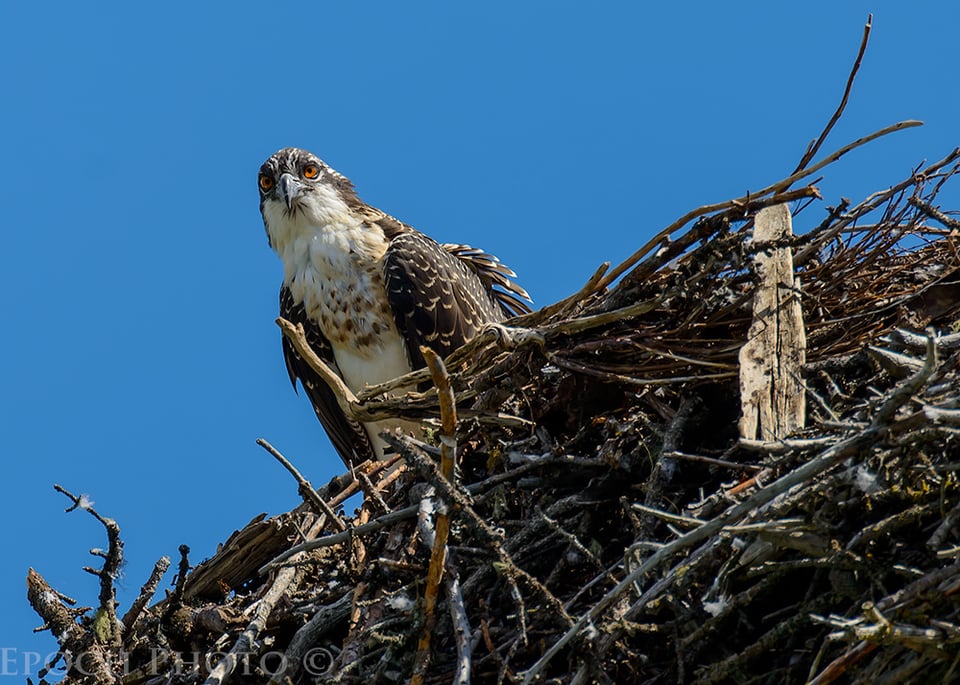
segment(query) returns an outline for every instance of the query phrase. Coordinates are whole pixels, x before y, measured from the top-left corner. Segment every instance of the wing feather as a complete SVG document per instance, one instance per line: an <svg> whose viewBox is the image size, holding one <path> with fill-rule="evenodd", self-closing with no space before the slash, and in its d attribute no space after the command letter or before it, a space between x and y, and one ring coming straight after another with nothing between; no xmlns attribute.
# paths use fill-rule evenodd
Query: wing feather
<svg viewBox="0 0 960 685"><path fill-rule="evenodd" d="M501 306L506 314L511 317L530 313L531 309L529 305L530 297L526 290L511 279L517 276L514 271L499 261L497 257L469 245L445 243L440 246L457 257L475 271L488 291Z"/></svg>
<svg viewBox="0 0 960 685"><path fill-rule="evenodd" d="M359 423L349 418L342 412L333 392L322 378L314 372L306 362L294 349L287 338L282 336L283 355L288 373L295 390L298 379L311 402L317 416L338 453L348 467L376 457L365 428ZM283 285L280 291L280 315L295 324L303 323L308 343L320 358L337 371L331 345L314 322L308 318L302 304L296 304L289 289Z"/></svg>
<svg viewBox="0 0 960 685"><path fill-rule="evenodd" d="M423 367L424 362L419 351L420 345L426 345L442 356L446 356L476 335L485 324L503 320L525 306L516 296L526 297L525 291L508 279L514 274L490 255L463 245L441 245L427 236L411 229L394 236L384 256L384 276L387 293L397 326L407 345L408 353L415 368ZM494 290L493 285L505 287L510 286L510 293Z"/></svg>

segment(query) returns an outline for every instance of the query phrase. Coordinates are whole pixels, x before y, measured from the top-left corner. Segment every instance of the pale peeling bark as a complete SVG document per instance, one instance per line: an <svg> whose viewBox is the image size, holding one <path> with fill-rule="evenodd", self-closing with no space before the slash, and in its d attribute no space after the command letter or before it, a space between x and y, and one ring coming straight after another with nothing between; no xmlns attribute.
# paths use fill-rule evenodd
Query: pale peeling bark
<svg viewBox="0 0 960 685"><path fill-rule="evenodd" d="M792 235L791 215L786 203L762 209L756 216L753 243L777 245L757 253L754 258L754 266L759 281L753 303L754 314L747 341L739 354L742 415L740 422L740 436L746 439L774 440L784 438L805 425L805 392L801 373L806 357L806 339L799 290L799 279L795 277L789 239Z"/></svg>

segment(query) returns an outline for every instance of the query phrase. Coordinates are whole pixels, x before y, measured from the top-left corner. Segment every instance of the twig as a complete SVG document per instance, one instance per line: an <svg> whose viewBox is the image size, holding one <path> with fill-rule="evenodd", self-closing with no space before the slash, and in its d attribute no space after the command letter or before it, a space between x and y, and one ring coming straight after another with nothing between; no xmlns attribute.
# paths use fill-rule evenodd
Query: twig
<svg viewBox="0 0 960 685"><path fill-rule="evenodd" d="M157 561L147 581L141 588L139 595L122 618L122 623L125 627L127 635L134 630L137 620L155 593L163 576L166 572L171 564L171 558L164 556Z"/></svg>
<svg viewBox="0 0 960 685"><path fill-rule="evenodd" d="M559 318L570 311L578 304L594 293L598 291L598 287L604 275L610 266L610 262L604 262L578 291L554 304L544 307L537 311L512 319L509 324L517 326L526 326L535 325L544 321Z"/></svg>
<svg viewBox="0 0 960 685"><path fill-rule="evenodd" d="M423 624L415 656L411 685L422 685L429 662L431 637L435 622L435 608L447 552L446 547L450 528L449 503L442 502L436 516L435 533L424 593ZM438 392L440 404L442 426L440 435L441 461L441 474L452 486L455 481L456 441L456 424L457 420L455 399L448 374L441 358L430 348L422 346L420 350L429 369Z"/></svg>
<svg viewBox="0 0 960 685"><path fill-rule="evenodd" d="M61 651L68 651L74 655L77 660L75 664L83 674L91 676L97 683L113 683L118 680L109 665L102 646L91 640L89 636L77 622L74 613L62 603L57 592L37 573L31 567L27 575L27 595L29 603L45 622L61 646Z"/></svg>
<svg viewBox="0 0 960 685"><path fill-rule="evenodd" d="M64 658L65 654L62 648L57 651L37 673L37 677L39 678L42 685L45 685L46 681L45 682L46 677L59 661ZM28 678L28 684L32 685L32 683Z"/></svg>
<svg viewBox="0 0 960 685"><path fill-rule="evenodd" d="M918 390L934 371L937 361L936 348L931 337L928 346L927 359L923 369L892 391L879 407L869 427L829 448L812 460L790 472L733 507L721 516L717 517L659 549L628 575L587 612L579 618L569 630L556 640L538 661L524 673L523 683L529 685L561 650L588 625L596 620L623 594L645 575L678 552L705 541L723 528L734 523L777 496L825 471L873 442L896 411ZM650 601L649 591L642 594L635 604ZM666 574L666 578L673 578L676 574Z"/></svg>
<svg viewBox="0 0 960 685"><path fill-rule="evenodd" d="M754 464L740 463L727 460L700 455L688 454L674 450L668 453L664 453L664 457L686 461L699 462L728 469L754 472L762 470L762 467Z"/></svg>
<svg viewBox="0 0 960 685"><path fill-rule="evenodd" d="M119 575L123 559L122 554L123 545L118 524L114 520L102 516L93 508L92 504L85 495L75 496L61 486L55 484L54 489L73 501L73 506L65 510L69 512L79 508L84 509L100 522L106 530L108 539L108 549L105 553L92 549L91 554L102 557L104 561L102 569L90 571L100 580L99 607L94 617L94 628L100 641L115 646L120 646L124 626L120 622L116 613L116 594L113 582Z"/></svg>
<svg viewBox="0 0 960 685"><path fill-rule="evenodd" d="M809 244L799 250L793 259L796 267L803 266L819 252L822 247L837 236L843 229L856 222L858 218L888 202L894 197L911 187L916 185L919 179L928 178L945 166L960 158L960 148L956 148L944 158L913 174L909 177L885 190L872 195L848 212L838 221L812 233L808 236L810 240ZM912 122L911 126L921 125L921 122Z"/></svg>
<svg viewBox="0 0 960 685"><path fill-rule="evenodd" d="M511 320L511 326L493 323L488 324L472 339L449 355L444 362L447 369L456 369L466 362L482 358L482 351L493 344L500 352L526 346L543 344L543 335L536 329L527 329L513 325L513 321L522 322L527 320L526 316ZM404 388L415 387L432 379L429 368L425 367L388 381L368 387L358 394L358 400L362 403L389 392ZM485 414L466 412L461 408L458 412L468 416Z"/></svg>
<svg viewBox="0 0 960 685"><path fill-rule="evenodd" d="M651 515L656 518L690 527L697 527L707 522L698 518L675 514L642 504L634 503L630 506L635 510Z"/></svg>
<svg viewBox="0 0 960 685"><path fill-rule="evenodd" d="M960 230L960 220L950 217L919 198L915 197L909 197L907 202L918 209L929 217L932 218L952 230Z"/></svg>
<svg viewBox="0 0 960 685"><path fill-rule="evenodd" d="M346 530L346 526L333 509L323 499L308 480L304 478L294 465L290 462L275 448L266 440L259 437L255 442L269 453L288 470L298 483L299 487L299 492L304 499L309 502L317 513L325 516L337 530Z"/></svg>
<svg viewBox="0 0 960 685"><path fill-rule="evenodd" d="M320 638L346 619L350 612L353 597L351 592L347 592L331 604L321 607L307 623L297 630L285 652L281 671L272 677L269 685L278 685L284 683L296 682L304 668L304 659L309 655L314 663L318 657L329 660L332 665L332 656L329 651L322 648L315 653L313 648ZM317 667L322 664L312 663L310 673L314 676L320 675Z"/></svg>
<svg viewBox="0 0 960 685"><path fill-rule="evenodd" d="M243 658L253 652L259 635L266 625L267 621L275 606L285 594L299 571L296 567L288 567L280 570L272 584L257 603L252 618L231 649L216 665L205 680L203 685L220 685L226 681ZM307 535L313 537L323 530L324 522L321 517L311 527Z"/></svg>
<svg viewBox="0 0 960 685"><path fill-rule="evenodd" d="M927 541L927 547L936 552L942 545L948 536L956 527L960 519L960 502L959 500L943 519L941 523Z"/></svg>
<svg viewBox="0 0 960 685"><path fill-rule="evenodd" d="M587 366L553 353L547 353L546 358L557 366L596 377L609 382L635 386L659 386L676 383L686 383L691 381L718 380L737 377L738 373L733 371L709 374L669 377L638 378L601 370Z"/></svg>
<svg viewBox="0 0 960 685"><path fill-rule="evenodd" d="M349 417L361 422L367 422L396 417L414 410L423 411L431 405L422 406L428 396L409 392L406 397L396 397L377 400L376 396L399 389L413 387L429 379L429 369L420 369L383 383L365 389L358 397L326 363L318 357L309 344L302 324L294 324L282 318L277 318L276 323L297 352L331 389L341 410ZM451 354L447 361L448 366L455 366L490 343L495 343L502 349L510 349L531 344L542 344L543 335L535 330L513 329L497 324L488 324L480 334ZM493 421L519 425L529 423L520 418L495 413L466 410L465 414L469 416L484 416Z"/></svg>
<svg viewBox="0 0 960 685"><path fill-rule="evenodd" d="M362 411L361 406L352 390L345 384L341 377L330 368L324 361L319 358L307 340L303 324L294 324L281 317L275 320L283 334L291 343L297 352L333 391L341 410L350 417L362 420L371 420Z"/></svg>
<svg viewBox="0 0 960 685"><path fill-rule="evenodd" d="M444 585L454 631L454 637L457 650L457 665L453 681L454 685L467 685L470 681L472 666L472 655L469 642L470 627L465 604L456 568L449 554L444 560ZM432 521L442 514L436 510L435 488L430 486L419 504L418 531L425 546L433 550L437 548L437 531ZM411 683L419 679L416 663ZM417 659L424 659L418 645ZM421 669L421 679L426 671Z"/></svg>
<svg viewBox="0 0 960 685"><path fill-rule="evenodd" d="M898 591L885 597L873 605L877 611L882 612L889 611L904 603L908 597L917 596L942 583L960 574L960 564L953 565L932 571ZM827 685L840 677L854 665L861 661L879 646L878 642L861 641L849 650L829 663L817 676L809 680L809 685Z"/></svg>
<svg viewBox="0 0 960 685"><path fill-rule="evenodd" d="M792 439L788 438L769 441L740 438L738 444L746 450L762 452L773 454L780 454L796 450L801 450L821 447L836 440L835 436L823 436L816 438L809 438L805 439L797 438Z"/></svg>
<svg viewBox="0 0 960 685"><path fill-rule="evenodd" d="M374 507L378 509L380 513L389 513L392 509L386 502L378 489L374 484L367 473L359 469L356 474L359 483L365 495L364 504L364 508L368 511Z"/></svg>
<svg viewBox="0 0 960 685"><path fill-rule="evenodd" d="M898 409L921 389L938 365L939 358L935 332L931 329L927 331L927 344L925 360L923 366L907 380L896 387L884 402L880 405L871 422L871 428L879 428L889 423Z"/></svg>
<svg viewBox="0 0 960 685"><path fill-rule="evenodd" d="M917 125L921 122L903 122L878 132L867 138L858 140L833 154L835 158L829 158L811 170L795 174L758 192L749 194L737 199L704 205L683 215L658 233L642 247L603 277L596 287L597 290L607 287L651 252L658 248L675 232L696 218L725 210L735 209L739 212L759 209L767 205L783 203L806 197L819 197L819 191L812 186L793 191L786 191L787 186L810 175L824 166L834 161L847 152L876 138L907 126ZM773 198L758 199L774 192Z"/></svg>
<svg viewBox="0 0 960 685"><path fill-rule="evenodd" d="M396 523L417 517L418 505L412 505L378 517L370 522L347 529L341 532L309 540L292 547L262 566L258 571L258 575L266 575L298 553L345 543L355 537L381 530ZM514 480L533 470L555 465L566 465L574 462L562 457L542 459L536 462L524 464L507 473L494 476L467 487L468 492L483 492L509 481ZM335 499L341 500L352 494L355 490L347 489ZM590 465L600 466L602 464L590 462ZM377 462L378 466L391 462ZM399 454L392 461L400 459Z"/></svg>
<svg viewBox="0 0 960 685"><path fill-rule="evenodd" d="M182 605L185 585L190 567L189 559L190 547L185 544L181 544L178 548L180 558L174 591L171 598L170 607L168 611Z"/></svg>
<svg viewBox="0 0 960 685"><path fill-rule="evenodd" d="M794 173L801 171L814 157L833 128L840 118L847 104L855 78L859 70L867 47L872 26L873 15L869 13L867 21L864 27L863 34L856 59L848 77L840 104L818 138L810 145L800 161Z"/></svg>
<svg viewBox="0 0 960 685"><path fill-rule="evenodd" d="M344 543L350 541L353 537L362 535L382 529L401 521L408 520L416 517L419 505L413 505L383 515L367 523L350 528L335 534L328 535L308 540L292 547L262 566L258 571L258 575L266 575L275 570L296 555L300 553Z"/></svg>
<svg viewBox="0 0 960 685"><path fill-rule="evenodd" d="M764 206L797 200L801 195L786 195L787 188L797 182L814 174L821 169L835 162L849 152L879 138L901 130L922 125L921 121L907 120L886 127L843 146L813 166L796 172L788 177L766 187L737 199L702 206L685 214L663 229L643 246L605 276L596 286L598 290L608 286L652 251L658 247L675 232L694 219L717 212L736 208L740 210L747 207L758 209ZM815 188L810 187L801 189L807 197L819 195ZM762 203L757 202L756 198L763 198L771 194L775 195ZM795 260L797 264L802 263L799 253Z"/></svg>
<svg viewBox="0 0 960 685"><path fill-rule="evenodd" d="M545 325L537 329L543 336L562 335L569 335L582 332L611 323L624 321L654 310L661 304L663 298L659 297L654 299L635 303L625 307L611 311L576 318Z"/></svg>
<svg viewBox="0 0 960 685"><path fill-rule="evenodd" d="M446 573L445 584L447 599L454 631L454 636L457 652L457 663L455 675L452 681L454 685L469 685L471 681L472 661L472 652L470 643L471 631L465 603L462 593L458 576L449 556L446 563Z"/></svg>
<svg viewBox="0 0 960 685"><path fill-rule="evenodd" d="M452 507L461 515L464 523L480 537L482 541L496 556L502 572L512 581L519 580L530 590L534 592L542 603L560 622L571 626L573 622L557 598L533 576L519 567L501 544L501 538L482 517L477 514L466 497L442 478L432 477L427 479L433 483L444 500L452 503ZM408 436L386 435L386 440L390 446L399 451L423 473L436 472L436 466L418 444Z"/></svg>

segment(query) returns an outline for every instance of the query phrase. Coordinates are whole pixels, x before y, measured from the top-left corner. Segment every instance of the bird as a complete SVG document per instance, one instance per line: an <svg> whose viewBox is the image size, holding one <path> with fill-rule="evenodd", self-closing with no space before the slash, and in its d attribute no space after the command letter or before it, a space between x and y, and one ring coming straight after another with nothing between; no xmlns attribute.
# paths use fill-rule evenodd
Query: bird
<svg viewBox="0 0 960 685"><path fill-rule="evenodd" d="M438 242L388 214L360 200L351 181L309 151L289 146L271 155L258 170L260 208L269 244L283 263L283 276L279 300L280 316L294 324L302 324L311 349L356 393L368 386L391 380L426 365L419 347L427 346L443 358L478 334L486 325L531 312L529 294L512 279L517 275L494 256L466 244ZM398 426L397 421L359 422L343 413L330 386L303 359L284 335L281 349L290 381L296 390L299 381L340 458L350 468L369 459L383 459L388 448L378 433Z"/></svg>

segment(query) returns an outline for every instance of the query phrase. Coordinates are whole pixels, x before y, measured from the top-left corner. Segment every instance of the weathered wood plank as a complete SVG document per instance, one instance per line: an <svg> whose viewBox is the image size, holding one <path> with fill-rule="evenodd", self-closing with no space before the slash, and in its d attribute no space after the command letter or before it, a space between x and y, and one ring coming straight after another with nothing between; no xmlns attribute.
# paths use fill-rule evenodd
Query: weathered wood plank
<svg viewBox="0 0 960 685"><path fill-rule="evenodd" d="M742 347L739 355L742 416L739 425L741 438L748 439L774 440L784 438L805 425L805 392L801 373L805 362L806 340L799 290L799 279L794 275L792 251L788 245L792 232L792 221L788 206L783 204L762 209L755 218L753 244L769 243L780 246L757 252L754 258L754 268L759 279L753 302L753 319L746 344Z"/></svg>

